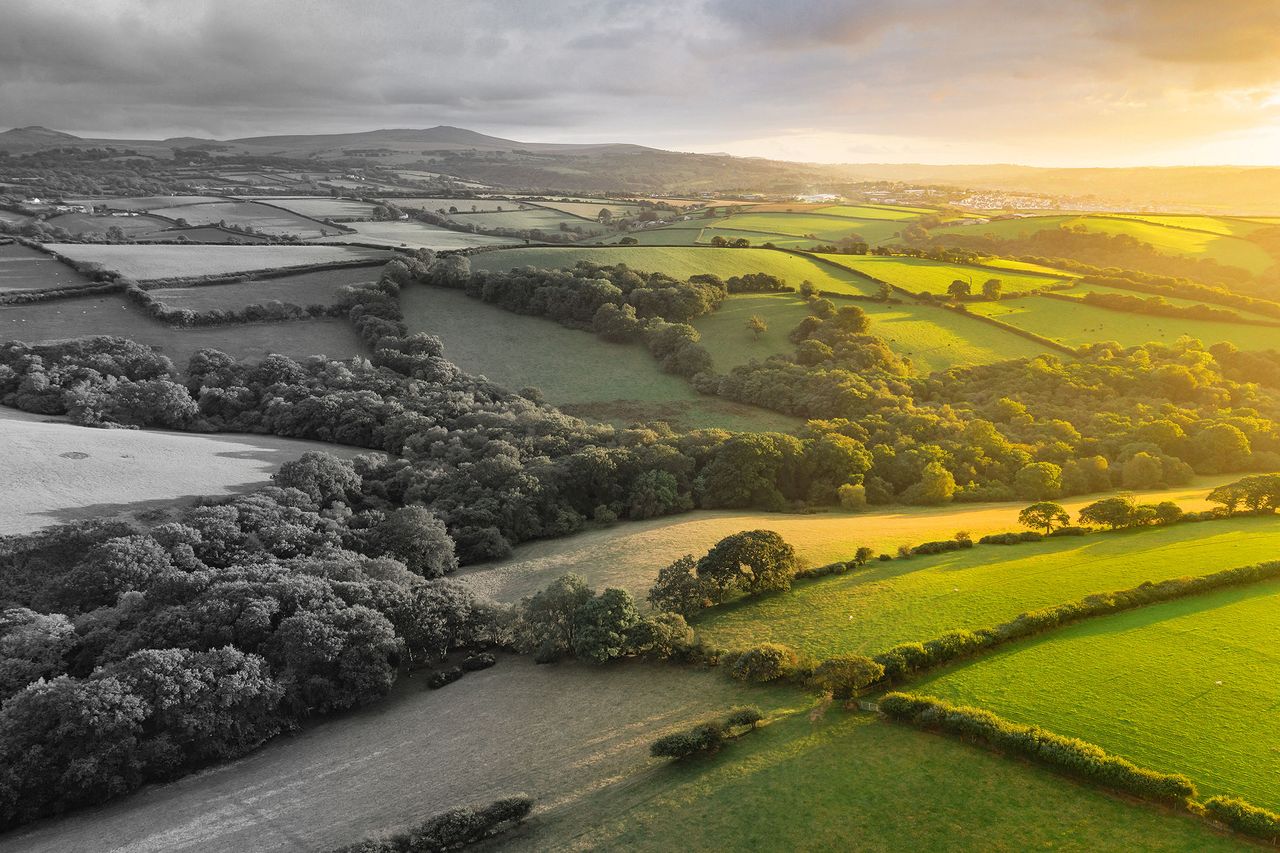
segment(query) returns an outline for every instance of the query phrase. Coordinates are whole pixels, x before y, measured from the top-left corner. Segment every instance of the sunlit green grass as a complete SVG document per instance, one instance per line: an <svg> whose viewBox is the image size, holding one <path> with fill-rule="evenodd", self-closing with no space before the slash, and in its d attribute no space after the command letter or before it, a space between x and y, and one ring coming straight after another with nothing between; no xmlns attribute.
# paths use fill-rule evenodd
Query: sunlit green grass
<svg viewBox="0 0 1280 853"><path fill-rule="evenodd" d="M943 296L954 281L959 280L970 285L972 293L980 295L983 283L989 279L1000 279L1005 294L1040 290L1066 281L1066 277L1051 277L1018 270L995 270L979 267L947 263L920 258L866 255L828 255L828 259L867 274L913 293L926 292Z"/></svg>
<svg viewBox="0 0 1280 853"><path fill-rule="evenodd" d="M1237 794L1271 809L1280 805L1280 582L1180 600L1077 624L978 660L915 685L911 689L986 708L1008 718L1089 740L1142 765L1166 771L1187 773L1206 794Z"/></svg>
<svg viewBox="0 0 1280 853"><path fill-rule="evenodd" d="M1007 621L1022 612L1075 600L1093 593L1133 587L1143 582L1211 572L1274 559L1280 554L1280 517L1249 517L1135 531L1066 538L1015 546L977 546L970 550L870 564L865 571L799 583L792 591L713 609L694 622L702 640L717 647L739 648L765 641L784 643L819 658L846 653L876 653L901 642L924 641L953 629L985 627Z"/></svg>

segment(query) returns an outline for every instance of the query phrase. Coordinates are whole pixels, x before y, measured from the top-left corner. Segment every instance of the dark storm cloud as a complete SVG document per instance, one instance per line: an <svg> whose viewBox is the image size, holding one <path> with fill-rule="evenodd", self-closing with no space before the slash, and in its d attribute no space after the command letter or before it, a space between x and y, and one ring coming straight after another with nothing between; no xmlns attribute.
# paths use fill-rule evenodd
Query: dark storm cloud
<svg viewBox="0 0 1280 853"><path fill-rule="evenodd" d="M291 0L5 0L0 28L0 126L41 124L71 131L136 137L179 134L223 136L451 124L527 139L628 140L675 147L740 150L747 140L829 138L813 157L845 159L836 137L849 137L848 158L927 152L942 140L956 152L1024 145L1072 150L1095 136L1146 144L1157 126L1168 141L1214 130L1241 131L1272 116L1276 80L1280 80L1280 4L1272 0L1229 0L1206 12L1200 0L1088 0L1071 4L1045 0L896 0L889 2L742 0L559 0L555 4L494 0L464 2Z"/></svg>

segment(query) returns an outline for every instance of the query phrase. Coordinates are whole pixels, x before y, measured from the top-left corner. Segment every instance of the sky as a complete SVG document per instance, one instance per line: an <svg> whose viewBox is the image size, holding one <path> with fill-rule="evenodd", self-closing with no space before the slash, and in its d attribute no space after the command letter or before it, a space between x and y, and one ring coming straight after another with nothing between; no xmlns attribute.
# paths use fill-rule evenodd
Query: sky
<svg viewBox="0 0 1280 853"><path fill-rule="evenodd" d="M448 124L529 142L630 142L663 148L816 162L1007 163L1054 166L1280 164L1280 0L724 0L455 0L0 0L0 127L40 125L88 136L143 139L185 135L220 138Z"/></svg>

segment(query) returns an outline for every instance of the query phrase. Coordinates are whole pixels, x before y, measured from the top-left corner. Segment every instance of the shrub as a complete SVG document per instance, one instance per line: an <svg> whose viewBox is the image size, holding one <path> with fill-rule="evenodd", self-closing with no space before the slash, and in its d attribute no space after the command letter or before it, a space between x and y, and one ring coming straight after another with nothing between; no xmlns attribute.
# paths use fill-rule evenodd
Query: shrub
<svg viewBox="0 0 1280 853"><path fill-rule="evenodd" d="M832 695L833 699L848 700L860 690L878 681L884 676L885 668L882 664L862 656L852 655L832 658L823 661L817 666L810 680L812 685Z"/></svg>
<svg viewBox="0 0 1280 853"><path fill-rule="evenodd" d="M462 667L456 666L451 668L434 671L428 678L428 686L432 689L438 689L462 678L466 671Z"/></svg>
<svg viewBox="0 0 1280 853"><path fill-rule="evenodd" d="M1020 755L1034 761L1115 790L1150 799L1186 805L1198 794L1194 785L1186 776L1158 772L1139 767L1088 742L1062 736L1038 727L1012 723L982 709L954 705L932 697L890 692L879 701L879 711L891 719L925 729L941 731Z"/></svg>
<svg viewBox="0 0 1280 853"><path fill-rule="evenodd" d="M463 670L470 672L482 670L493 666L497 663L494 654L486 653L473 654L465 658L461 665Z"/></svg>
<svg viewBox="0 0 1280 853"><path fill-rule="evenodd" d="M1203 805L1209 816L1239 832L1273 842L1280 840L1280 814L1257 807L1241 799L1216 796L1206 800Z"/></svg>
<svg viewBox="0 0 1280 853"><path fill-rule="evenodd" d="M440 851L455 850L495 836L516 826L532 811L533 801L525 796L520 795L501 799L479 809L466 807L446 811L386 840L369 840L337 849L332 853L436 853Z"/></svg>
<svg viewBox="0 0 1280 853"><path fill-rule="evenodd" d="M730 664L729 672L732 677L739 680L761 683L776 680L789 674L798 664L798 654L792 649L784 645L769 643L764 643L738 655Z"/></svg>
<svg viewBox="0 0 1280 853"><path fill-rule="evenodd" d="M1035 531L1014 531L984 536L979 540L979 544L1012 545L1040 541L1044 538L1044 535Z"/></svg>
<svg viewBox="0 0 1280 853"><path fill-rule="evenodd" d="M1055 530L1048 535L1055 537L1080 536L1084 536L1090 532L1089 528L1072 525L1068 525Z"/></svg>
<svg viewBox="0 0 1280 853"><path fill-rule="evenodd" d="M737 708L729 712L724 721L725 726L729 728L749 727L753 730L765 718L763 713L757 706L746 706Z"/></svg>
<svg viewBox="0 0 1280 853"><path fill-rule="evenodd" d="M724 724L718 721L711 721L697 726L687 731L674 733L663 737L652 743L650 747L650 756L680 759L699 753L708 753L717 751L725 740Z"/></svg>

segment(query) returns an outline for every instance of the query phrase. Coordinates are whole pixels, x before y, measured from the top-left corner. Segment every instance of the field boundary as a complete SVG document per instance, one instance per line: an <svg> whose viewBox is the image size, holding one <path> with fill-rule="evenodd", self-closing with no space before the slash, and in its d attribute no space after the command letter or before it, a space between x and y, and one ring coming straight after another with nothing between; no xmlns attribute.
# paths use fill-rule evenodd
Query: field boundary
<svg viewBox="0 0 1280 853"><path fill-rule="evenodd" d="M964 310L960 307L944 306L945 309L964 315L1003 329L1009 332L1074 357L1079 355L1078 350L1065 344L1012 325L992 317ZM1032 295L1039 296L1044 296L1049 294L1043 292Z"/></svg>
<svg viewBox="0 0 1280 853"><path fill-rule="evenodd" d="M1199 318L1191 317L1181 318L1171 314L1162 314L1137 311L1130 311L1119 307L1091 302L1085 298L1047 291L1043 291L1037 295L1129 315L1156 317L1164 316L1176 319L1184 319L1202 322L1214 322L1232 324L1258 326L1275 328L1280 326L1280 320L1275 321L1249 318L1238 315L1231 319L1223 318ZM1126 297L1132 299L1137 297Z"/></svg>

